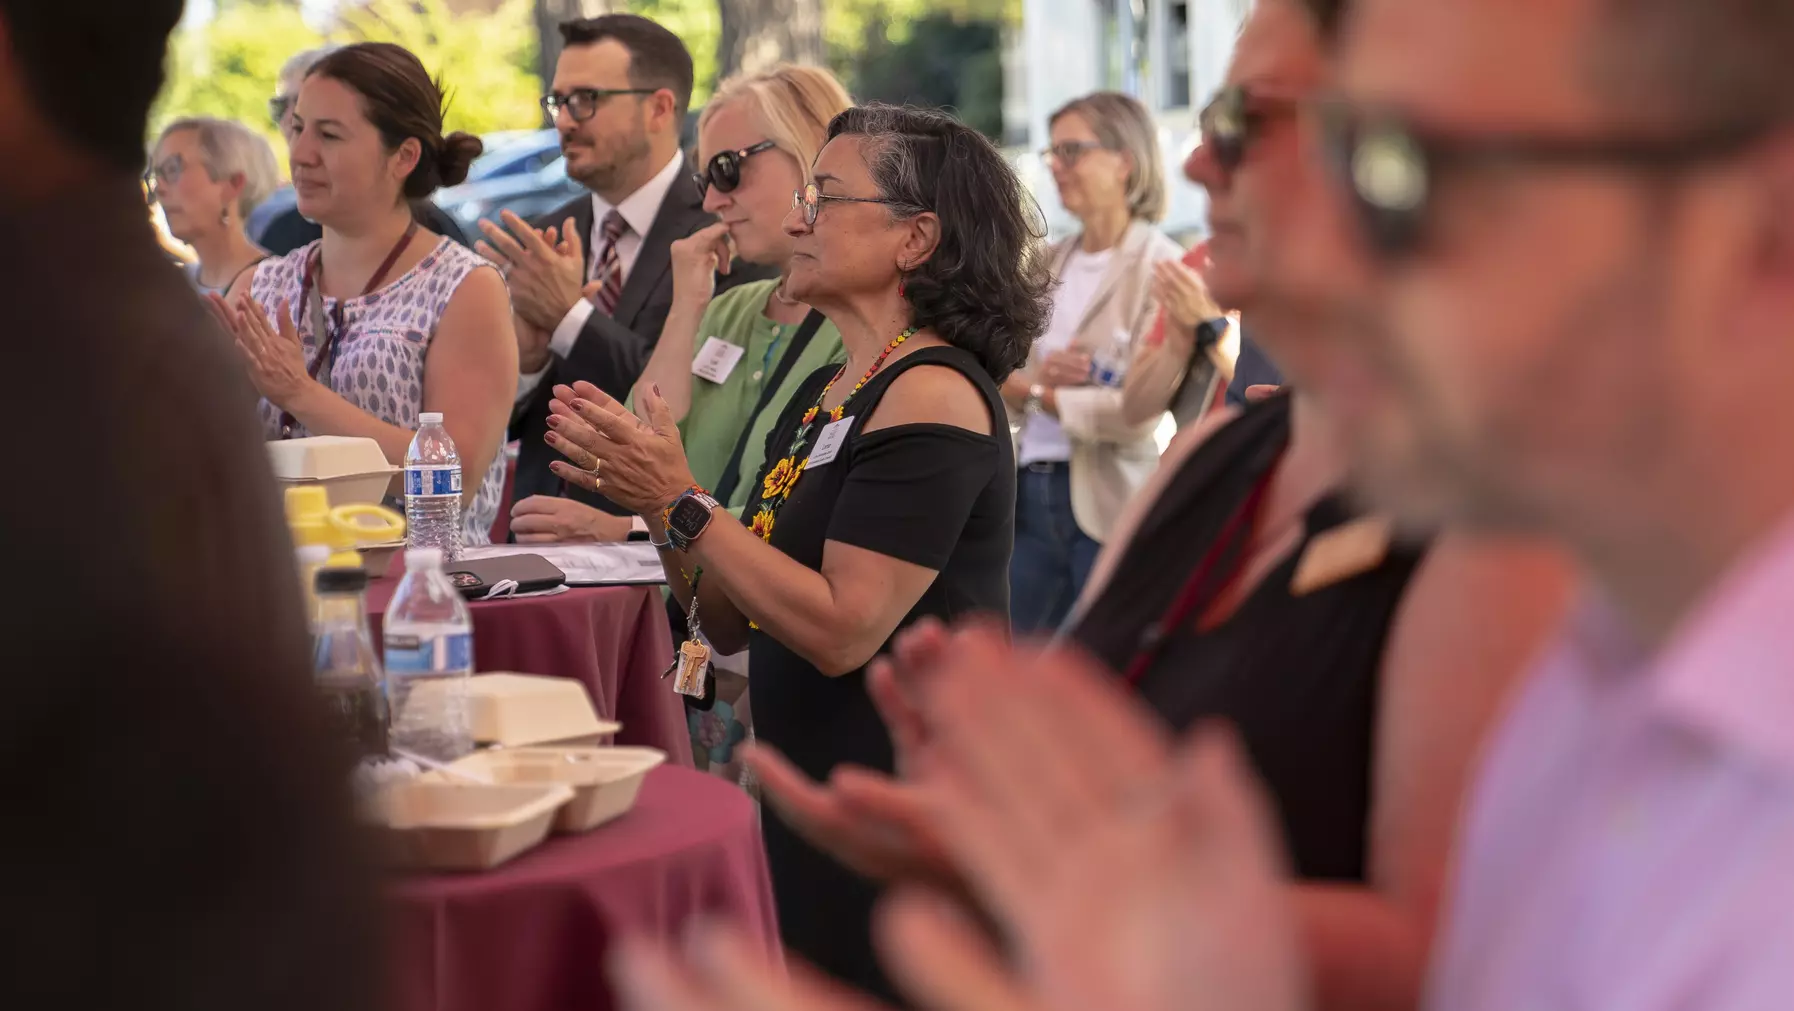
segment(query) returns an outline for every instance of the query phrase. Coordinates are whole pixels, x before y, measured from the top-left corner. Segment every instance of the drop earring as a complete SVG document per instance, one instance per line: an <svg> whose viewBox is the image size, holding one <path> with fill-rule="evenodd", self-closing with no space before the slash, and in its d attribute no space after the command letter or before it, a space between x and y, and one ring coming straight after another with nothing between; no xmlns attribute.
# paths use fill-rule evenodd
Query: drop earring
<svg viewBox="0 0 1794 1011"><path fill-rule="evenodd" d="M230 209L228 204L221 208L220 219L221 226L228 227L230 223Z"/></svg>

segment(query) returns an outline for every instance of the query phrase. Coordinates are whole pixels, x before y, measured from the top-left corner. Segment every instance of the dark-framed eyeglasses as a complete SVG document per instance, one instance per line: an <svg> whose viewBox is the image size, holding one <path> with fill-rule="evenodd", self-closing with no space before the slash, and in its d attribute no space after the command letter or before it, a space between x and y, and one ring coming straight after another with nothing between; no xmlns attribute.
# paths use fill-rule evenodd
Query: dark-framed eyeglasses
<svg viewBox="0 0 1794 1011"><path fill-rule="evenodd" d="M286 119L295 104L296 96L290 95L277 95L268 100L268 112L271 120L276 126L284 129Z"/></svg>
<svg viewBox="0 0 1794 1011"><path fill-rule="evenodd" d="M799 190L794 192L793 209L802 209L806 227L814 227L822 204L829 202L876 204L902 208L917 209L907 202L884 198L871 198L831 195L822 193L817 185L812 183Z"/></svg>
<svg viewBox="0 0 1794 1011"><path fill-rule="evenodd" d="M555 92L540 98L540 105L550 118L556 118L560 110L565 109L574 121L579 122L589 120L603 103L616 96L629 95L652 95L657 89L646 89L640 88L616 89L575 88L565 93Z"/></svg>
<svg viewBox="0 0 1794 1011"><path fill-rule="evenodd" d="M1443 179L1454 169L1497 167L1673 175L1739 155L1766 137L1777 125L1772 122L1741 123L1665 134L1589 135L1502 133L1453 135L1421 127L1391 110L1363 110L1335 97L1316 104L1323 155L1335 183L1350 202L1371 250L1387 261L1414 255L1424 242L1426 221Z"/></svg>
<svg viewBox="0 0 1794 1011"><path fill-rule="evenodd" d="M154 202L158 188L162 187L178 185L185 171L183 155L175 154L161 162L146 169L141 178L149 192L150 200Z"/></svg>
<svg viewBox="0 0 1794 1011"><path fill-rule="evenodd" d="M711 158L704 169L692 175L701 195L713 186L722 193L731 193L740 185L743 162L754 155L775 148L775 142L767 140L739 150L719 152Z"/></svg>
<svg viewBox="0 0 1794 1011"><path fill-rule="evenodd" d="M1198 115L1198 125L1201 145L1208 150L1216 165L1229 174L1236 171L1243 162L1252 145L1261 138L1266 127L1276 120L1293 115L1298 104L1294 99L1264 95L1242 85L1230 85L1220 89Z"/></svg>
<svg viewBox="0 0 1794 1011"><path fill-rule="evenodd" d="M1103 144L1096 141L1062 141L1048 146L1039 153L1043 159L1049 159L1068 168L1074 167L1084 155L1092 151L1109 149Z"/></svg>

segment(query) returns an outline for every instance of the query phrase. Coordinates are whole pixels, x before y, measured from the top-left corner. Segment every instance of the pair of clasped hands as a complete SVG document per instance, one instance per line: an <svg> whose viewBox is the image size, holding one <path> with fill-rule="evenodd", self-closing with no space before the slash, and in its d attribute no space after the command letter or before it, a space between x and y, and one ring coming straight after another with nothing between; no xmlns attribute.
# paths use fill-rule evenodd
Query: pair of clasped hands
<svg viewBox="0 0 1794 1011"><path fill-rule="evenodd" d="M1288 1011L1306 1006L1306 978L1273 817L1230 730L1204 727L1176 746L1112 676L1072 649L1010 644L1001 628L977 625L951 630L931 622L917 625L868 670L868 688L889 726L898 757L899 778L845 767L816 784L763 744L747 753L767 801L794 828L857 872L893 884L874 924L882 960L892 978L919 1007L941 1011ZM705 925L692 932L680 952L639 940L620 947L612 969L625 1005L635 1011L880 1011L885 1006L799 965L776 969L761 945L723 925Z"/></svg>

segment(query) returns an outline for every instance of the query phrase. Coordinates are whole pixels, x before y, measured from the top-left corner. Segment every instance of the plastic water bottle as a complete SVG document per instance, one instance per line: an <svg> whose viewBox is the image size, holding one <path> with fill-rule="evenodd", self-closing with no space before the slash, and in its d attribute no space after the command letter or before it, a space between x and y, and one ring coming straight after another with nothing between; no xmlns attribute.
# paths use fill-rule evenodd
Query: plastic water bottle
<svg viewBox="0 0 1794 1011"><path fill-rule="evenodd" d="M388 698L392 715L392 747L447 762L472 750L465 688L473 669L472 627L468 608L444 572L442 551L435 548L411 548L405 552L406 571L387 609L384 622L384 656Z"/></svg>
<svg viewBox="0 0 1794 1011"><path fill-rule="evenodd" d="M446 561L459 558L462 540L461 519L462 480L461 461L454 443L445 430L442 413L426 412L419 416L420 426L407 451L404 477L405 507L410 547L440 548Z"/></svg>
<svg viewBox="0 0 1794 1011"><path fill-rule="evenodd" d="M314 579L316 603L312 618L314 633L314 679L325 699L334 734L362 760L384 757L388 747L388 713L380 662L372 644L365 600L368 574L360 568L320 568Z"/></svg>
<svg viewBox="0 0 1794 1011"><path fill-rule="evenodd" d="M1118 329L1104 345L1092 356L1091 381L1098 386L1121 387L1131 363L1131 337L1127 331Z"/></svg>

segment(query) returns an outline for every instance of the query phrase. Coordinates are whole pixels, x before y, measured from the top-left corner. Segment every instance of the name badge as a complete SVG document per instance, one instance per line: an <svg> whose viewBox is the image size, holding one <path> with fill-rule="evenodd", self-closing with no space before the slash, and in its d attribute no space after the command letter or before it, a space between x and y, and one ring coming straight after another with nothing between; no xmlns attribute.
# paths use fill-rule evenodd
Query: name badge
<svg viewBox="0 0 1794 1011"><path fill-rule="evenodd" d="M1393 537L1392 523L1385 517L1371 516L1361 518L1320 534L1310 541L1299 562L1290 587L1293 596L1302 596L1368 572L1382 564L1391 549Z"/></svg>
<svg viewBox="0 0 1794 1011"><path fill-rule="evenodd" d="M809 470L828 463L835 459L845 442L854 418L850 416L829 424L823 428L805 464L805 469Z"/></svg>
<svg viewBox="0 0 1794 1011"><path fill-rule="evenodd" d="M745 353L744 347L713 336L707 339L693 361L691 374L718 384L725 382Z"/></svg>

